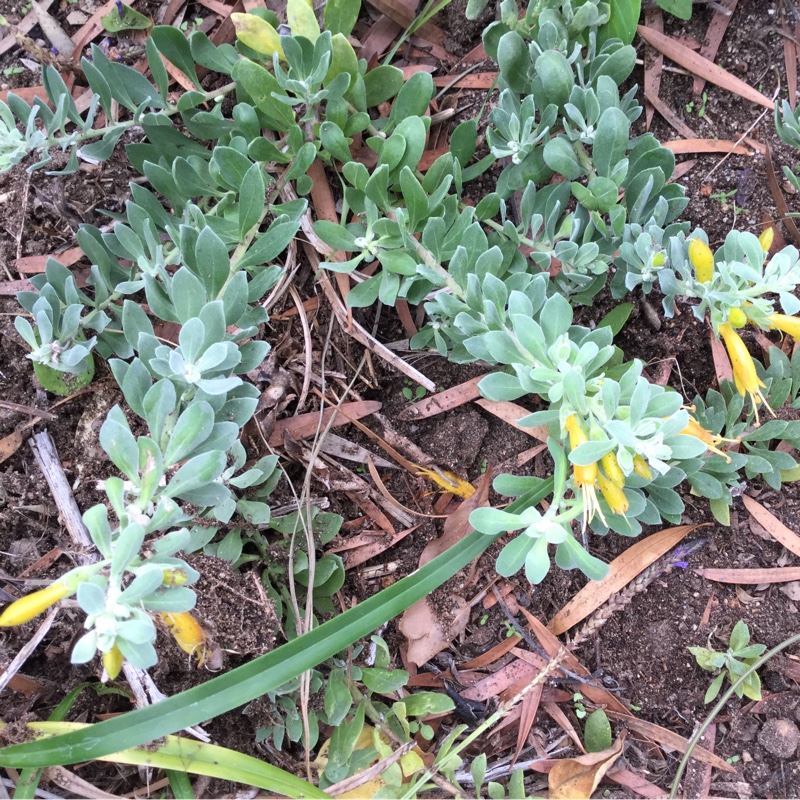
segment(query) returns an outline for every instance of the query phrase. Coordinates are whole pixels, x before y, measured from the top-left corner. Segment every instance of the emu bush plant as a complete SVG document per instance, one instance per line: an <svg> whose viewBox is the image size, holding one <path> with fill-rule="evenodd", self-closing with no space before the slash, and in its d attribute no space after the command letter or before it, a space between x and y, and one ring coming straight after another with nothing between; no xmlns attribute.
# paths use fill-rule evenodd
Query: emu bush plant
<svg viewBox="0 0 800 800"><path fill-rule="evenodd" d="M476 533L445 558L378 596L357 622L345 614L291 643L292 664L266 657L234 672L199 687L208 705L197 721L270 691L333 655L441 583L502 534L517 531L498 556L497 571L542 581L552 564L602 579L608 567L588 552L590 534L637 536L645 524L680 521L684 506L676 487L686 481L723 522L740 478L760 475L775 489L798 468L790 454L769 448L778 438L800 447L800 423L762 417L787 403L798 405L800 362L773 348L767 369L753 361L736 331L746 325L798 335L798 251L790 246L768 258L768 242L734 230L714 255L704 232L678 220L687 203L680 186L669 183L676 160L651 134L634 135L631 128L642 112L635 90L619 92L635 65L635 48L610 35L608 2L549 0L524 19L504 0L502 21L486 29L483 42L500 67L499 93L486 133L490 153L478 160L476 120L463 121L452 133L450 150L422 172L434 81L424 72L409 78L389 64L368 70L347 39L358 16L357 0L328 0L322 30L307 0L288 0L291 35L280 34L270 13L234 15L238 44L215 46L203 32L156 26L146 41L152 81L94 48L81 64L94 97L82 115L56 70L44 68L47 99L28 104L12 94L0 106L0 170L33 158L32 170L48 166L52 147L70 153L64 172L75 172L81 159L101 162L124 139L129 162L143 175L110 233L86 224L77 240L93 267L85 288L54 258L18 299L29 315L15 322L36 369L86 378L96 358L106 358L143 435L135 436L124 410L114 407L101 429L101 443L118 471L102 482L106 498L83 515L102 560L7 608L0 625L20 624L64 596L76 595L88 629L72 652L73 662L87 662L99 651L112 677L124 658L143 669L156 663L154 614L188 622L197 574L180 555L215 546L218 532L287 525L272 519L268 499L281 473L274 455L249 464L239 434L256 409L258 390L243 377L267 355L265 295L281 291L290 279L279 259L309 217L310 165L319 158L342 183L341 223L314 221L315 235L346 260L329 259L323 267L351 275L350 306L424 304L428 322L411 343L461 363L484 361L494 368L479 386L489 400L535 399L538 410L520 419L522 425L547 426L554 471L548 479L499 475L494 489L516 500L504 509L481 508L470 515ZM573 310L607 286L616 300L659 287L667 316L687 297L729 348L736 381L692 400L646 379L641 361L625 361L609 324L591 329L574 323ZM12 748L33 765L102 751L76 733L48 745ZM125 746L175 730L185 699L165 703L157 732L147 725L158 716L146 709L126 731ZM503 166L494 192L467 204L464 188L498 161ZM185 73L195 87L170 103L162 56ZM150 317L180 325L176 342L159 339ZM356 134L375 155L372 169L351 156ZM281 201L282 189L291 184L300 199ZM113 103L125 110L125 119L113 122ZM798 127L785 109L787 137ZM184 645L202 657L202 640ZM728 440L742 443L736 452L725 452Z"/></svg>

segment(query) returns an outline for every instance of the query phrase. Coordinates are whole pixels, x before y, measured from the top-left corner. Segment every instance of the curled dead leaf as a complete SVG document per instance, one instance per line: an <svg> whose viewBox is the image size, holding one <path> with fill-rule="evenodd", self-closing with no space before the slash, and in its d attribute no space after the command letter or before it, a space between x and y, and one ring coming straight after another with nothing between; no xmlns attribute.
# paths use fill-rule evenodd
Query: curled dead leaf
<svg viewBox="0 0 800 800"><path fill-rule="evenodd" d="M551 800L588 800L604 776L622 753L624 736L620 736L610 748L596 753L587 754L576 758L559 760L552 768L549 774L549 796Z"/></svg>

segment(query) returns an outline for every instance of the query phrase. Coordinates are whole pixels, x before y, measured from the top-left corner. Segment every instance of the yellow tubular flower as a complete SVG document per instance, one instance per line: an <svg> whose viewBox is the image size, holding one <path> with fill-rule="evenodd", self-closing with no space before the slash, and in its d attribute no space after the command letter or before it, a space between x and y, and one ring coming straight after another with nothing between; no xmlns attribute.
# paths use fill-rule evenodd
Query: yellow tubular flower
<svg viewBox="0 0 800 800"><path fill-rule="evenodd" d="M730 455L721 450L716 446L725 442L739 443L742 439L729 439L713 434L701 426L694 418L690 416L687 426L679 434L693 436L706 444L707 449L725 458L727 462L731 461Z"/></svg>
<svg viewBox="0 0 800 800"><path fill-rule="evenodd" d="M45 611L60 600L72 593L64 583L57 581L47 587L27 595L11 603L0 616L0 627L8 627L20 625L26 623Z"/></svg>
<svg viewBox="0 0 800 800"><path fill-rule="evenodd" d="M706 283L710 282L713 276L714 260L713 253L707 244L697 237L690 240L688 251L689 259L695 270L696 278L700 283Z"/></svg>
<svg viewBox="0 0 800 800"><path fill-rule="evenodd" d="M620 467L616 456L612 451L601 458L601 463L605 473L605 477L621 489L625 484L625 476Z"/></svg>
<svg viewBox="0 0 800 800"><path fill-rule="evenodd" d="M770 226L763 231L759 236L758 239L762 249L766 254L770 251L774 238L774 228Z"/></svg>
<svg viewBox="0 0 800 800"><path fill-rule="evenodd" d="M629 509L629 503L621 487L620 487L605 477L602 473L598 473L597 478L598 486L612 513L619 515L624 514Z"/></svg>
<svg viewBox="0 0 800 800"><path fill-rule="evenodd" d="M647 480L652 480L652 471L647 462L641 455L637 454L633 456L633 466L635 474Z"/></svg>
<svg viewBox="0 0 800 800"><path fill-rule="evenodd" d="M109 680L114 680L120 673L124 659L122 653L115 644L112 649L102 654L102 662Z"/></svg>
<svg viewBox="0 0 800 800"><path fill-rule="evenodd" d="M773 314L768 317L768 321L773 329L775 328L787 334L796 340L800 342L800 318L781 314Z"/></svg>
<svg viewBox="0 0 800 800"><path fill-rule="evenodd" d="M605 520L597 501L596 490L596 485L598 473L597 462L587 465L573 465L573 479L576 487L580 488L583 501L583 511L582 528L585 529L597 512L605 525ZM588 439L580 424L576 415L572 414L565 420L565 427L569 434L570 442L570 449L573 450Z"/></svg>
<svg viewBox="0 0 800 800"><path fill-rule="evenodd" d="M774 417L774 412L770 407L760 389L766 388L764 383L758 378L754 362L742 339L729 323L720 325L719 330L727 349L732 365L735 384L740 395L744 396L746 392L750 397L755 413L756 425L760 425L758 413L758 405L762 402Z"/></svg>
<svg viewBox="0 0 800 800"><path fill-rule="evenodd" d="M205 663L206 637L205 633L200 625L190 613L186 612L173 613L165 612L160 612L159 617L169 630L179 647L186 653L197 656L199 667Z"/></svg>

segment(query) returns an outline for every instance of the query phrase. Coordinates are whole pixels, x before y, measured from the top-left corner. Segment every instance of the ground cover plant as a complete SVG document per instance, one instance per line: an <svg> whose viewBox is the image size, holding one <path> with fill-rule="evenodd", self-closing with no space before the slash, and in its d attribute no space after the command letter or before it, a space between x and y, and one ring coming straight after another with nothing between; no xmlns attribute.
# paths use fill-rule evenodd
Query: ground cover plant
<svg viewBox="0 0 800 800"><path fill-rule="evenodd" d="M454 690L409 692L412 677L376 630L400 617L400 630L436 590L487 551L493 573L535 588L556 571L579 571L606 607L572 642L573 649L694 548L657 560L694 528L686 522L686 498L699 498L722 526L750 480L776 491L798 478L800 360L771 345L764 365L748 349L742 333L800 333L798 249L775 243L775 231L732 230L712 249L707 232L681 219L689 199L674 178L675 152L636 127L644 109L630 79L636 60L629 4L545 2L521 9L505 1L482 36L486 55L499 65L487 120L464 118L433 156L428 147L436 86L429 71L402 69L359 57L351 38L362 8L355 0L330 0L319 17L305 0L290 0L283 19L263 6L230 13L234 44L168 24L148 29L138 70L94 43L79 61L86 92L77 100L55 61L42 65L42 93L27 100L11 91L0 104L0 168L67 176L112 158L121 142L134 177L111 225L81 224L74 239L91 266L82 277L53 256L19 293L14 326L43 390L69 398L89 390L105 363L121 397L99 425L99 443L109 460L81 517L93 553L4 608L0 627L23 626L66 598L78 613L70 663L96 665L103 682L134 681L159 664L160 637L171 636L190 665L223 673L147 707L83 728L58 718L30 729L56 737L7 743L0 764L27 769L26 786L36 788L40 768L102 758L137 764L143 745L265 698L271 709L258 734L275 752L295 748L304 754L302 779L282 768L235 758L220 772L221 755L172 736L153 755L176 796L191 790L182 774L192 772L310 797L353 790L388 797L485 783L486 761L464 773L461 754L496 723L527 707L553 673L575 671L571 653L533 615L525 614L547 657L493 709ZM435 385L368 335L356 315L391 306L411 324L410 348L484 369L476 392L540 440L543 469L532 475L499 470L473 485L421 458L397 437L381 446L407 470L465 501L436 511L448 517L442 541L422 553L419 566L349 609L341 601L347 562L335 548L351 521L310 497L312 480L362 491L357 474L345 481L320 457L329 428L378 409L328 392L323 361L318 394L337 410L279 430L290 378L270 404L255 383L280 345L271 335L270 310L287 292L304 315L295 283L301 261L310 269L343 327L424 389L398 391L417 414ZM614 343L635 306L659 298L665 319L692 314L727 360L731 379L690 393L664 385ZM196 608L210 557L254 576L285 643L232 669ZM609 718L631 710L591 681L593 761L549 765L553 795L588 796L622 752L624 736L612 740ZM626 551L644 553L636 570L593 553L596 537L635 537L671 525ZM369 454L361 458L379 490L367 513L384 526L377 502L400 512ZM786 103L775 109L776 130L787 145L797 145L797 118ZM507 788L488 782L490 796L525 796L523 772L515 772ZM121 2L102 19L113 26L138 24ZM427 644L404 664L419 667L443 648ZM563 772L577 763L591 766L579 787ZM432 721L450 712L465 722L446 732ZM609 312L586 325L585 311L601 298ZM287 509L273 499L282 480L295 496ZM423 30L439 7L429 6L408 31ZM313 374L308 360L298 397L308 398ZM789 529L773 535L794 553L796 536ZM746 659L762 653L732 643L730 651ZM595 605L568 619L561 633L597 609ZM706 762L725 770L725 762L704 750ZM296 464L307 466L299 488Z"/></svg>

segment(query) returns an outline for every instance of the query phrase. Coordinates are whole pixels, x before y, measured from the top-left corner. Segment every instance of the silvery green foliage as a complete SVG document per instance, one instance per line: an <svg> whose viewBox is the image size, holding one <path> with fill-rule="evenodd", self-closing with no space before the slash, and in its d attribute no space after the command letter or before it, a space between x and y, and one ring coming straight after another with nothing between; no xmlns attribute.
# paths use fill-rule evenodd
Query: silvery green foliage
<svg viewBox="0 0 800 800"><path fill-rule="evenodd" d="M494 193L480 200L474 217L492 230L488 240L503 251L504 269L527 270L534 274L558 264L555 288L579 302L587 302L605 285L611 262L631 226L667 226L687 204L680 186L666 184L674 168L674 156L649 134L631 139L630 127L641 111L633 89L620 97L618 86L632 72L635 50L612 39L597 47L597 27L608 19L607 6L590 0L583 5L552 2L536 4L541 14L511 25L504 22L491 27L484 38L487 48L494 42L488 32L504 29L495 47L504 87L486 133L491 152L474 164L478 127L469 119L454 130L450 150L422 175L419 171L429 120L423 113L434 89L428 74L415 74L399 93L389 117L380 122L365 143L379 155L375 171L348 160L343 167L345 204L361 221L347 224L316 223L316 233L329 245L350 255L346 262L328 261L327 268L354 273L358 285L348 294L349 305L392 304L399 298L416 304L437 287L450 267L451 248L439 246L454 232L464 231L462 185L486 170L498 159L508 159ZM339 151L346 134L344 118L337 120L331 151ZM517 216L505 203L518 190L526 196ZM381 266L369 277L359 277L359 266L377 261ZM556 174L566 179L562 184L540 188ZM518 246L528 247L530 264L522 263Z"/></svg>
<svg viewBox="0 0 800 800"><path fill-rule="evenodd" d="M501 94L500 110L491 118L501 137L488 133L489 141L505 136L512 146L493 145L495 156L512 155L498 183L498 191L504 198L525 187L528 181L544 183L556 172L571 182L572 193L590 224L597 229L596 237L621 236L626 222L640 225L656 215L666 223L674 219L687 204L680 187L666 184L674 168L674 156L649 135L631 139L630 126L643 110L635 98L636 86L621 97L617 88L629 76L635 61L634 48L612 39L597 45L597 28L603 16L596 4L590 1L582 5L583 14L596 7L596 20L584 26L571 26L568 2L541 12L538 27L527 34L518 28L507 30L497 41L497 58L505 91ZM488 48L493 34L491 27L483 37ZM540 133L546 127L550 135L533 136L528 131Z"/></svg>
<svg viewBox="0 0 800 800"><path fill-rule="evenodd" d="M0 171L7 170L34 152L40 152L40 160L29 169L39 169L51 162L48 148L57 147L70 153L69 162L60 174L76 172L79 158L94 163L108 159L123 134L131 128L147 121L151 125L171 126L171 117L179 114L186 120L196 111L195 107L211 98L201 91L189 92L176 106L167 101L168 79L155 42L161 43L163 53L174 62L176 57L171 46L175 36L156 34L147 41L147 55L157 86L131 67L109 60L100 47L92 45L91 58L82 58L81 66L93 92L89 108L83 117L63 80L55 68L46 65L42 74L45 91L55 110L51 110L43 99L36 97L31 105L10 92L6 103L0 103ZM117 102L132 115L129 119L100 128L94 128L97 112L102 109L107 120L114 120L112 101ZM187 73L197 87L201 89L192 63ZM15 125L18 120L25 128L20 132ZM190 47L183 38L185 49Z"/></svg>
<svg viewBox="0 0 800 800"><path fill-rule="evenodd" d="M143 290L150 309L165 321L186 323L212 301L221 303L222 339L238 340L251 337L266 319L266 313L248 304L265 294L280 277L280 268L268 264L285 249L299 228L299 218L305 209L305 200L279 207L267 205L262 167L242 154L244 138L231 137L231 146L217 146L208 162L176 158L170 171L146 160L143 169L181 216L167 212L152 191L132 183L133 198L127 202L125 219L118 222L111 233L102 233L91 225L80 228L77 241L93 263L88 283L89 291L78 289L73 274L53 259L49 260L45 272L30 279L37 291L19 293L19 302L38 319L36 335L25 318L17 318L16 326L33 350L28 358L66 372L80 372L94 347L104 357L130 358L138 346L137 333L121 334L123 299ZM193 201L203 193L217 201L216 213L204 213ZM255 231L268 211L275 216L263 234ZM228 326L237 326L238 334L223 333ZM253 351L245 362L252 364L256 355ZM251 342L245 352L259 349ZM172 272L175 264L184 265Z"/></svg>
<svg viewBox="0 0 800 800"><path fill-rule="evenodd" d="M585 41L587 29L597 28L609 20L609 3L580 0L536 0L524 6L525 15L520 15L520 10L516 0L502 0L499 4L499 20L489 25L484 34L485 45L491 58L497 60L497 44L504 34L510 31L516 31L526 39L538 38L541 31L545 31L545 36L552 38L559 35L566 27L566 32L577 40ZM478 16L487 3L483 0L472 0L468 5L467 15L470 19Z"/></svg>
<svg viewBox="0 0 800 800"><path fill-rule="evenodd" d="M703 320L707 312L714 330L729 319L730 309L745 306L748 319L765 330L770 330L769 316L776 312L776 301L771 297L776 295L784 314L795 315L800 311L800 302L794 293L800 282L800 255L794 246L787 246L770 258L763 250L755 234L735 230L728 233L724 244L715 254L713 275L710 281L704 283L698 282L687 254L687 242L681 237L672 237L667 248L669 269L659 271L660 286L665 296L663 302L665 311L669 317L675 313L675 297L682 296L699 299L699 303L691 306L696 318ZM702 230L692 235L707 239Z"/></svg>
<svg viewBox="0 0 800 800"><path fill-rule="evenodd" d="M277 52L273 58L274 74L281 88L295 96L280 100L293 107L305 106L305 114L298 119L300 123L315 119L316 109L321 103L342 100L350 85L350 75L346 72L341 72L323 88L323 83L329 70L331 59L331 33L326 31L320 35L314 44L304 37L281 36L281 43L289 69L284 73Z"/></svg>
<svg viewBox="0 0 800 800"><path fill-rule="evenodd" d="M654 220L644 225L633 224L626 227L622 241L619 246L619 255L613 262L616 269L610 286L613 297L620 299L640 285L645 294L649 293L657 281L660 270L667 267L668 252L667 244L674 238L683 242L685 224L673 224L664 228Z"/></svg>
<svg viewBox="0 0 800 800"><path fill-rule="evenodd" d="M793 110L787 100L775 103L774 118L776 132L782 141L800 150L800 111ZM800 179L790 167L784 166L783 171L786 178L796 189L800 190Z"/></svg>

